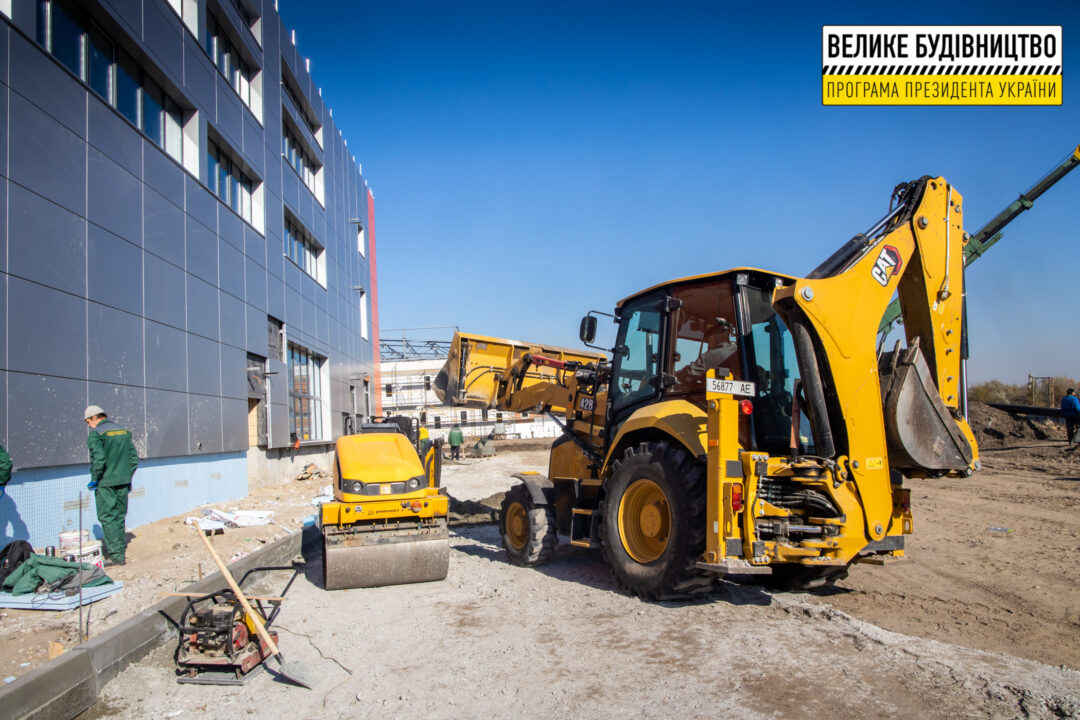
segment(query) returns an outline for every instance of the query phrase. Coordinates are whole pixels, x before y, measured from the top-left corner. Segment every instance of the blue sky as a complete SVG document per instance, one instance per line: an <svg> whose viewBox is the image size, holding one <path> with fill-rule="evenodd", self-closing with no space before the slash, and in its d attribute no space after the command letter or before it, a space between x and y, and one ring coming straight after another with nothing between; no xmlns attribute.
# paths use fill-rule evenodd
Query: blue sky
<svg viewBox="0 0 1080 720"><path fill-rule="evenodd" d="M893 185L926 174L945 176L964 196L968 231L976 230L1080 143L1080 97L1073 80L1080 15L1072 3L907 3L889 8L870 3L762 4L758 10L716 2L303 2L279 0L279 8L300 49L375 193L381 326L386 329L456 325L466 331L576 347L578 319L589 309L609 311L621 297L667 279L747 265L803 276L848 238L884 215ZM822 24L1063 24L1064 104L1058 107L864 108L822 107L820 86ZM1025 381L1028 374L1080 376L1080 332L1075 321L1080 287L1079 169L1042 197L968 273L973 380ZM450 329L409 334L449 337Z"/></svg>

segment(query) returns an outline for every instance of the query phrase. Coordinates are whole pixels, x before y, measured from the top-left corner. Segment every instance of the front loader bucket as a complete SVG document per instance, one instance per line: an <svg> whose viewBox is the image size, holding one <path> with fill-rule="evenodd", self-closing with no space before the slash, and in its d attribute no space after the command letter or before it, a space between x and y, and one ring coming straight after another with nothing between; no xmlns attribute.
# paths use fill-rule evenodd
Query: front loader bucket
<svg viewBox="0 0 1080 720"><path fill-rule="evenodd" d="M324 530L324 585L327 590L370 587L442 580L448 573L449 551L448 531L445 519L440 519L438 525L404 530L387 530L363 532L345 532L330 528Z"/></svg>
<svg viewBox="0 0 1080 720"><path fill-rule="evenodd" d="M942 400L921 350L916 346L909 349L883 353L879 363L879 377L881 385L886 435L890 464L897 468L934 472L957 471L968 467L973 460L973 449Z"/></svg>

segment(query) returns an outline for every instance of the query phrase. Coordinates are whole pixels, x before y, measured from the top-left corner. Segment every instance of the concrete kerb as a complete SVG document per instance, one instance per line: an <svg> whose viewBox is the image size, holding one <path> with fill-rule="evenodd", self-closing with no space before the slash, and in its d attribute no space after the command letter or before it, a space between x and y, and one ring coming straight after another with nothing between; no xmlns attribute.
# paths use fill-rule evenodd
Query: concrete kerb
<svg viewBox="0 0 1080 720"><path fill-rule="evenodd" d="M183 598L168 598L124 622L23 676L0 689L0 707L6 717L34 720L70 720L92 706L104 686L127 666L141 659L157 647L176 638L175 623L186 604ZM238 579L251 568L259 566L285 565L301 551L303 532L293 532L231 564L228 569ZM224 579L218 571L186 587L189 592L208 592L226 587Z"/></svg>

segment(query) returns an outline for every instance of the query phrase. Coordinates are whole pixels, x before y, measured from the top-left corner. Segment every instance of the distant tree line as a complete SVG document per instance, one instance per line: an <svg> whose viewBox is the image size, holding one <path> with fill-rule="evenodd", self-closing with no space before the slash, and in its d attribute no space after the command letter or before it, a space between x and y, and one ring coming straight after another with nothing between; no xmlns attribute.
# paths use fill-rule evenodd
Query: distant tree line
<svg viewBox="0 0 1080 720"><path fill-rule="evenodd" d="M970 386L968 390L969 400L990 403L1001 403L1023 405L1050 406L1056 407L1068 388L1075 388L1080 393L1080 382L1067 376L1058 376L1051 378L1038 378L1033 392L1032 383L1008 384L995 379Z"/></svg>

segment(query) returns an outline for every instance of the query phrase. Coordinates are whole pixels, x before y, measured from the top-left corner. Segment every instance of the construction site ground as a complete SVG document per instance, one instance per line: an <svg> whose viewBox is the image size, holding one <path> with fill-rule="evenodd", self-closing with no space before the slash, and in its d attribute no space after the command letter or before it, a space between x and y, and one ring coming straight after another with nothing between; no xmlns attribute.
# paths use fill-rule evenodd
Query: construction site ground
<svg viewBox="0 0 1080 720"><path fill-rule="evenodd" d="M669 717L672 706L689 716L777 717L809 713L837 716L1080 717L1080 515L1080 451L1071 453L1057 425L1015 419L980 405L971 414L981 442L984 470L970 478L909 481L916 529L907 542L908 560L884 567L856 565L834 590L817 593L773 593L748 583L724 583L709 597L690 603L648 603L619 593L598 553L560 545L554 563L538 568L520 568L506 563L491 513L517 470L546 471L546 442L499 443L497 457L446 463L443 482L454 499L450 575L442 583L324 592L317 552L289 594L277 623L289 667L302 667L314 686L310 691L281 684L264 672L242 689L175 684L171 643L110 681L87 718L197 717L453 717L546 716ZM176 518L137 529L126 566L113 573L127 584L123 592L92 607L92 636L155 602L162 591L178 590L212 566L194 531ZM50 639L69 646L76 641L77 612L4 611L0 623L0 672L16 676L45 661ZM253 485L249 498L231 505L242 509L273 509L278 525L229 530L213 539L224 558L299 528L323 482L314 479L282 485Z"/></svg>

